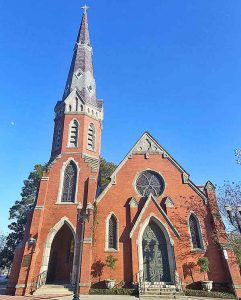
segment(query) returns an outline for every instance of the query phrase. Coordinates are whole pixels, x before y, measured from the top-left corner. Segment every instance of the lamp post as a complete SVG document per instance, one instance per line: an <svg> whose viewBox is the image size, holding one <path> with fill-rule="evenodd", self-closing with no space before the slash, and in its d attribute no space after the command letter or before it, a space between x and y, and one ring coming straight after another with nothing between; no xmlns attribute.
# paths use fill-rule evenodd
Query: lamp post
<svg viewBox="0 0 241 300"><path fill-rule="evenodd" d="M79 248L77 246L77 271L75 284L74 289L74 295L73 300L80 300L80 292L79 294L80 286L81 271L82 263L83 243L84 237L85 225L86 219L89 223L90 217L94 209L94 206L90 203L88 203L87 207L85 208L84 209L80 203L77 207L77 226L81 226L80 229L80 233L77 237L77 241Z"/></svg>
<svg viewBox="0 0 241 300"><path fill-rule="evenodd" d="M233 226L237 226L240 233L241 233L241 205L237 205L236 207L232 207L232 206L227 204L226 206L225 204L225 209L228 215L228 217L230 221Z"/></svg>

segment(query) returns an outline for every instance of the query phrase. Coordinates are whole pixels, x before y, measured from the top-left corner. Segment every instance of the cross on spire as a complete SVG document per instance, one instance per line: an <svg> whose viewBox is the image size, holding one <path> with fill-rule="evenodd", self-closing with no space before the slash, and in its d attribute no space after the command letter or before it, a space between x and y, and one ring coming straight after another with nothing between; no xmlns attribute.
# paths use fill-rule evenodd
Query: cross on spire
<svg viewBox="0 0 241 300"><path fill-rule="evenodd" d="M88 9L90 8L85 4L85 5L81 7L83 9L84 13L85 14L86 14Z"/></svg>

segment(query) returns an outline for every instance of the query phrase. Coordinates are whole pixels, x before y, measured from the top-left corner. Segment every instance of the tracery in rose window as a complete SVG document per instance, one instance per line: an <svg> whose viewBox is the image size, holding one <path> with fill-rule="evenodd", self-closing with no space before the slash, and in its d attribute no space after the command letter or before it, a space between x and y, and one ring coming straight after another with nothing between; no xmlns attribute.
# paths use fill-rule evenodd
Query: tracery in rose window
<svg viewBox="0 0 241 300"><path fill-rule="evenodd" d="M147 196L147 197L151 194L156 197L160 196L163 193L164 189L164 181L160 174L157 173L153 171L147 170L141 173L136 182L136 187L138 192L143 196Z"/></svg>

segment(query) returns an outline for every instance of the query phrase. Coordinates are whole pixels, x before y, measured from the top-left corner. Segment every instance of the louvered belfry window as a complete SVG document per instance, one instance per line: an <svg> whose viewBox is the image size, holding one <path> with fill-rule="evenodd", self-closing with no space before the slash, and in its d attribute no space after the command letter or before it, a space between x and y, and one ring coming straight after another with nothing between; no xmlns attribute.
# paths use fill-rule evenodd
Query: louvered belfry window
<svg viewBox="0 0 241 300"><path fill-rule="evenodd" d="M194 215L191 215L189 221L190 231L191 235L192 243L194 249L202 249L202 245L200 233L199 226L198 222Z"/></svg>
<svg viewBox="0 0 241 300"><path fill-rule="evenodd" d="M62 125L63 124L59 123L56 130L55 139L55 150L59 149L61 144L62 130Z"/></svg>
<svg viewBox="0 0 241 300"><path fill-rule="evenodd" d="M77 168L73 161L71 161L68 165L65 170L64 177L63 185L62 202L75 202L76 187L77 177Z"/></svg>
<svg viewBox="0 0 241 300"><path fill-rule="evenodd" d="M117 250L117 221L114 215L112 215L109 220L109 224L108 241L108 247L109 249L113 249Z"/></svg>
<svg viewBox="0 0 241 300"><path fill-rule="evenodd" d="M95 128L93 124L90 124L88 128L88 133L87 148L90 150L94 150L95 148Z"/></svg>
<svg viewBox="0 0 241 300"><path fill-rule="evenodd" d="M78 137L79 125L77 121L75 119L72 123L70 130L69 137L69 146L75 148L77 147L78 143Z"/></svg>

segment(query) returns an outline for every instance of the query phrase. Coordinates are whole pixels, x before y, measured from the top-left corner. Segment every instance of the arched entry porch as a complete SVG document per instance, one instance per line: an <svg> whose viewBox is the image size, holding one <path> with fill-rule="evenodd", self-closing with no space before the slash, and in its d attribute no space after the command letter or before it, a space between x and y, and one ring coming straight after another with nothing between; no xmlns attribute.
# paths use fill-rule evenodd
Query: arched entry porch
<svg viewBox="0 0 241 300"><path fill-rule="evenodd" d="M71 282L71 276L73 267L74 251L74 238L72 233L69 227L65 223L55 236L51 246L50 257L48 267L47 277L46 284L53 283L65 283L67 284Z"/></svg>
<svg viewBox="0 0 241 300"><path fill-rule="evenodd" d="M75 229L66 217L63 217L49 232L44 249L42 266L41 268L41 272L45 271L47 276L46 283L66 284L73 283L75 276L76 272L75 261L76 238Z"/></svg>
<svg viewBox="0 0 241 300"><path fill-rule="evenodd" d="M142 225L140 229L138 240L138 248L139 270L142 275L144 281L152 283L157 282L163 282L173 284L175 283L175 260L173 248L173 242L169 234L168 230L161 221L156 218L152 216L145 221Z"/></svg>

